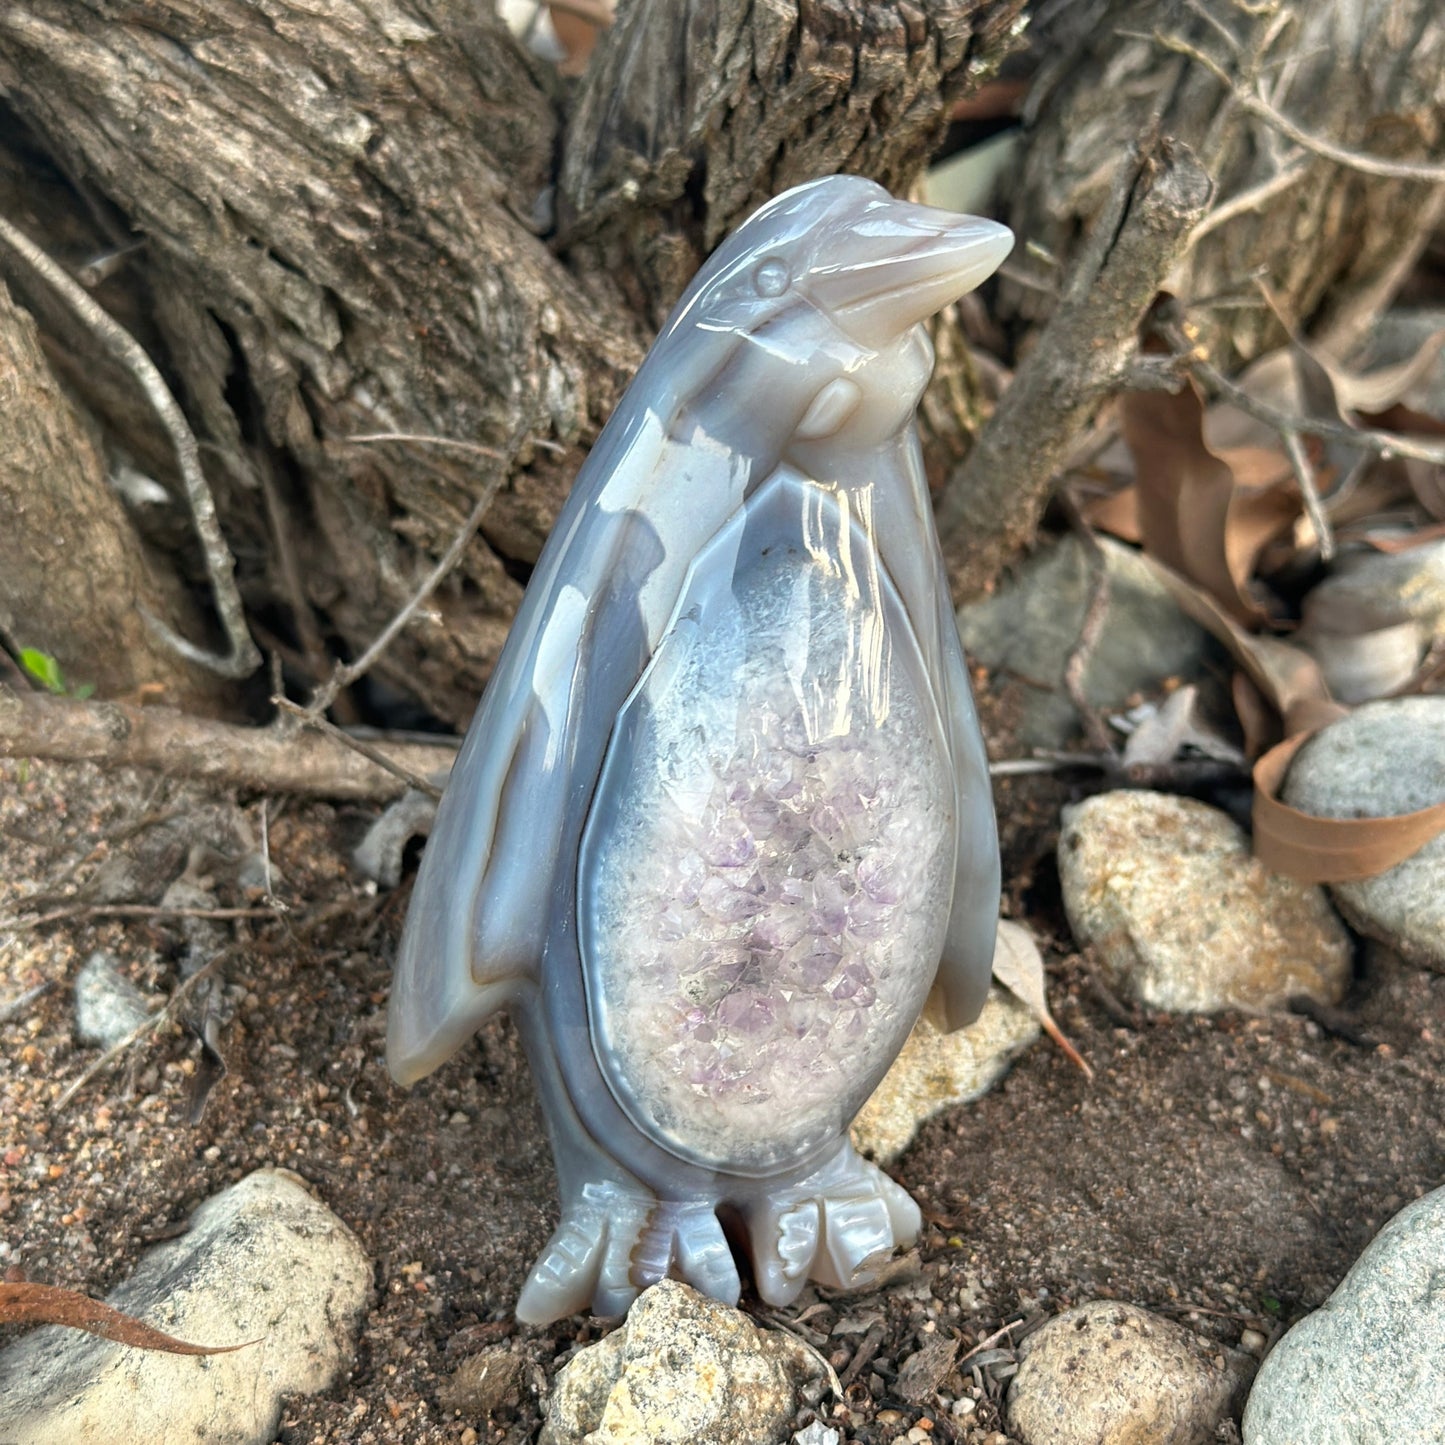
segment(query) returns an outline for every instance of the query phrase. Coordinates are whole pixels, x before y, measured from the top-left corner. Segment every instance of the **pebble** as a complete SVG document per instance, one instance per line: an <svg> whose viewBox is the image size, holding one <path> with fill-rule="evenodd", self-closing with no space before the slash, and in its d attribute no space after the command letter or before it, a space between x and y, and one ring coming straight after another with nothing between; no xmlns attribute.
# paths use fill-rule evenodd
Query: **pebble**
<svg viewBox="0 0 1445 1445"><path fill-rule="evenodd" d="M979 1018L970 1026L946 1033L941 1010L933 1003L920 1018L889 1071L852 1124L853 1145L866 1156L885 1166L905 1152L923 1122L944 1110L982 1097L1004 1074L1014 1059L1038 1039L1041 1030L1031 1011L1007 991L994 984Z"/></svg>
<svg viewBox="0 0 1445 1445"><path fill-rule="evenodd" d="M557 1378L538 1445L772 1445L787 1439L787 1426L800 1406L803 1386L818 1376L818 1362L796 1341L781 1332L762 1332L739 1311L706 1298L680 1282L665 1280L640 1294L622 1326L569 1361Z"/></svg>
<svg viewBox="0 0 1445 1445"><path fill-rule="evenodd" d="M1391 554L1364 547L1341 556L1332 566L1328 576L1311 588L1303 603L1303 633L1358 634L1408 622L1417 623L1425 634L1445 638L1445 539Z"/></svg>
<svg viewBox="0 0 1445 1445"><path fill-rule="evenodd" d="M124 1040L149 1017L150 1011L146 998L136 986L120 972L114 957L102 950L90 955L76 976L74 987L75 1025L78 1042L107 1050Z"/></svg>
<svg viewBox="0 0 1445 1445"><path fill-rule="evenodd" d="M838 1429L825 1425L820 1421L814 1420L806 1427L793 1435L793 1445L840 1445L841 1435Z"/></svg>
<svg viewBox="0 0 1445 1445"><path fill-rule="evenodd" d="M147 1251L130 1278L110 1293L107 1302L182 1340L212 1346L252 1343L230 1353L198 1357L144 1351L56 1325L35 1329L0 1353L0 1433L7 1445L72 1445L78 1441L218 1441L230 1445L264 1445L275 1438L284 1396L325 1390L349 1361L371 1286L372 1266L353 1233L288 1171L263 1168L199 1206L187 1234Z"/></svg>
<svg viewBox="0 0 1445 1445"><path fill-rule="evenodd" d="M1179 1325L1131 1305L1098 1300L1063 1312L1022 1343L1019 1367L1008 1392L1008 1417L1012 1432L1029 1445L1208 1445L1244 1390L1256 1366L1252 1358L1202 1339Z"/></svg>
<svg viewBox="0 0 1445 1445"><path fill-rule="evenodd" d="M1445 800L1445 695L1383 700L1362 706L1309 741L1293 762L1282 794L1292 807L1327 817L1379 817L1420 810ZM1441 834L1407 859L1372 879L1332 885L1330 892L1343 914L1359 931L1377 939L1419 965L1445 972L1445 834Z"/></svg>
<svg viewBox="0 0 1445 1445"><path fill-rule="evenodd" d="M469 1419L485 1420L503 1403L517 1404L520 1399L520 1388L526 1365L525 1358L501 1345L467 1357L438 1389L438 1398L443 1408Z"/></svg>
<svg viewBox="0 0 1445 1445"><path fill-rule="evenodd" d="M1209 1012L1227 1009L1262 1012L1283 1007L1291 996L1303 994L1327 1005L1339 1003L1352 973L1352 943L1321 889L1271 874L1251 856L1246 834L1225 813L1192 799L1139 790L1109 792L1064 810L1058 857L1066 912L1078 944L1094 948L1110 983L1149 1007L1180 1012Z"/></svg>
<svg viewBox="0 0 1445 1445"><path fill-rule="evenodd" d="M1025 679L1016 738L1022 748L1062 746L1080 731L1080 721L1064 687L1064 670L1075 647L1094 588L1090 561L1077 538L1069 536L1033 556L991 596L960 609L957 623L971 662ZM1203 629L1184 615L1153 572L1134 551L1107 538L1099 538L1109 580L1108 609L1097 646L1091 651L1083 679L1084 696L1094 707L1108 709L1125 705L1135 694L1156 692L1166 678L1198 674L1211 642Z"/></svg>
<svg viewBox="0 0 1445 1445"><path fill-rule="evenodd" d="M1445 1295L1440 1266L1445 1256L1445 1189L1439 1189L1404 1209L1373 1240L1323 1306L1291 1328L1262 1363L1242 1420L1245 1445L1423 1445L1445 1439Z"/></svg>

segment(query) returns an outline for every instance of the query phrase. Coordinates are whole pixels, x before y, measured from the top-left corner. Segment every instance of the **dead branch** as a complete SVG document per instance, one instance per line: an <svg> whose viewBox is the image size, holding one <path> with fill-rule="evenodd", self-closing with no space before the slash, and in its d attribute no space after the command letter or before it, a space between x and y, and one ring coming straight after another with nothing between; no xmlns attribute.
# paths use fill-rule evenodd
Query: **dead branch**
<svg viewBox="0 0 1445 1445"><path fill-rule="evenodd" d="M94 919L117 918L188 918L213 920L259 919L280 917L280 911L274 907L219 907L209 908L138 904L76 904L38 915L0 918L0 930L30 930L57 922L80 918Z"/></svg>
<svg viewBox="0 0 1445 1445"><path fill-rule="evenodd" d="M1150 38L1163 49L1182 55L1200 65L1226 87L1242 108L1265 122L1288 139L1313 154L1366 175L1384 179L1415 181L1436 185L1445 184L1445 165L1399 160L1374 155L1343 146L1303 128L1271 104L1252 83L1246 84L1202 50L1180 36L1154 32Z"/></svg>
<svg viewBox="0 0 1445 1445"><path fill-rule="evenodd" d="M267 793L297 793L310 796L382 802L399 796L409 784L382 766L319 734L297 733L285 737L274 729L248 728L191 717L171 709L138 707L114 702L98 703L19 693L0 685L0 755L145 768L197 781ZM428 777L449 768L459 740L439 738L436 746L412 743L378 743L376 750L411 776Z"/></svg>
<svg viewBox="0 0 1445 1445"><path fill-rule="evenodd" d="M220 527L210 488L200 465L198 445L189 425L156 366L140 344L39 247L1 216L0 238L55 291L111 355L137 380L172 442L197 534L201 541L217 614L229 642L229 654L214 654L189 642L158 616L146 614L146 622L169 645L189 661L229 678L246 677L262 660L245 622L244 607L234 580L234 560Z"/></svg>
<svg viewBox="0 0 1445 1445"><path fill-rule="evenodd" d="M1339 443L1351 449L1385 458L1402 457L1445 466L1445 443L1432 443L1423 439L1369 428L1355 427L1321 418L1299 415L1255 397L1223 375L1198 345L1193 342L1177 319L1171 319L1166 315L1160 319L1159 330L1180 360L1207 391L1277 430L1282 438L1303 433Z"/></svg>
<svg viewBox="0 0 1445 1445"><path fill-rule="evenodd" d="M284 713L300 721L305 727L313 729L383 769L411 789L425 793L438 801L441 796L441 789L420 774L399 763L371 744L348 734L309 708L304 708L283 696L275 695L271 700Z"/></svg>
<svg viewBox="0 0 1445 1445"><path fill-rule="evenodd" d="M955 588L973 596L990 586L1006 562L1032 539L1054 483L1072 447L1101 403L1123 387L1137 349L1137 328L1209 202L1210 180L1189 150L1164 138L1140 149L1118 175L1113 194L1051 318L968 457L949 479L937 510L937 524Z"/></svg>

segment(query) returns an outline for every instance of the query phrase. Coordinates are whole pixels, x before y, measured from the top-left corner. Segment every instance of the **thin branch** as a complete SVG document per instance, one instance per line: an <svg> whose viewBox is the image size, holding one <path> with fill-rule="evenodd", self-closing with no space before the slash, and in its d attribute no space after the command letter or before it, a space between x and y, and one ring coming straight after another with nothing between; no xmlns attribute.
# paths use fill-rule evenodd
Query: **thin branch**
<svg viewBox="0 0 1445 1445"><path fill-rule="evenodd" d="M47 979L0 1005L0 1026L17 1017L53 987L53 982Z"/></svg>
<svg viewBox="0 0 1445 1445"><path fill-rule="evenodd" d="M502 462L504 466L482 488L470 513L445 553L406 602L396 613L360 657L348 664L338 664L327 681L319 686L305 709L287 705L283 710L297 716L305 726L317 726L342 689L350 686L366 673L456 565L475 535L506 475L507 454L480 444L400 433L354 434L349 440L366 442L387 440L420 441L453 446ZM413 783L424 791L433 792L429 783ZM351 738L346 743L369 757Z"/></svg>
<svg viewBox="0 0 1445 1445"><path fill-rule="evenodd" d="M1296 144L1320 157L1358 172L1380 178L1422 182L1428 184L1445 184L1445 165L1395 160L1353 150L1305 130L1280 111L1253 88L1243 88L1227 70L1205 52L1181 37L1156 31L1150 38L1162 48L1184 56L1202 66L1233 94L1240 105Z"/></svg>
<svg viewBox="0 0 1445 1445"><path fill-rule="evenodd" d="M1237 216L1257 209L1293 187L1307 174L1308 164L1298 155L1268 179L1239 193L1209 211L1193 229L1186 244L1186 254L1205 236Z"/></svg>
<svg viewBox="0 0 1445 1445"><path fill-rule="evenodd" d="M244 727L189 716L173 709L90 702L33 693L18 693L0 685L0 755L147 768L174 776L261 793L297 793L310 796L384 802L400 796L411 779L448 768L460 740L438 736L434 745L385 741L375 744L372 751L404 770L406 781L400 780L388 768L318 733L281 733L275 728Z"/></svg>
<svg viewBox="0 0 1445 1445"><path fill-rule="evenodd" d="M465 451L473 454L504 461L508 460L506 454L494 448L463 439L409 432L384 431L369 433L354 433L337 440L361 443L400 442L428 445ZM529 444L542 450L560 454L566 451L565 447L549 440L533 437Z"/></svg>
<svg viewBox="0 0 1445 1445"><path fill-rule="evenodd" d="M1298 431L1288 428L1280 429L1280 435L1300 489L1305 510L1317 537L1321 560L1331 561L1336 551L1334 536L1321 500L1314 470Z"/></svg>
<svg viewBox="0 0 1445 1445"><path fill-rule="evenodd" d="M390 758L380 750L348 734L321 716L283 696L272 697L273 704L286 713L296 717L306 726L339 743L370 761L410 787L439 800L442 790L425 776Z"/></svg>
<svg viewBox="0 0 1445 1445"><path fill-rule="evenodd" d="M83 903L57 909L44 914L26 917L0 918L0 930L22 931L37 928L55 922L78 918L189 918L221 920L272 918L279 916L278 909L265 907L205 908L171 907L163 905L122 904L108 905L92 905Z"/></svg>
<svg viewBox="0 0 1445 1445"><path fill-rule="evenodd" d="M1224 376L1183 332L1177 322L1165 319L1160 322L1160 331L1189 370L1209 391L1278 431L1282 436L1291 431L1338 442L1353 449L1385 457L1405 457L1445 466L1445 443L1432 444L1423 440L1384 431L1354 427L1320 418L1300 416L1257 398Z"/></svg>
<svg viewBox="0 0 1445 1445"><path fill-rule="evenodd" d="M179 986L162 1009L145 1019L130 1033L106 1051L88 1067L63 1091L53 1107L54 1114L62 1111L88 1083L109 1069L134 1046L150 1036L176 1017L180 1006L201 984L212 976L220 964L236 952L233 945L223 949Z"/></svg>
<svg viewBox="0 0 1445 1445"><path fill-rule="evenodd" d="M1053 314L965 460L948 478L935 515L951 578L959 592L976 596L1032 537L1057 478L1102 403L1122 389L1137 352L1137 330L1188 237L1206 211L1211 181L1188 149L1171 141L1146 139L1121 168L1108 201L1072 271Z"/></svg>
<svg viewBox="0 0 1445 1445"><path fill-rule="evenodd" d="M253 672L262 660L245 622L244 607L234 580L235 562L220 527L210 489L200 465L198 444L181 410L148 354L89 294L31 240L0 215L0 238L43 278L141 387L172 442L196 530L202 544L216 610L229 644L229 655L217 655L194 645L152 614L143 614L151 628L181 656L224 677L242 678Z"/></svg>

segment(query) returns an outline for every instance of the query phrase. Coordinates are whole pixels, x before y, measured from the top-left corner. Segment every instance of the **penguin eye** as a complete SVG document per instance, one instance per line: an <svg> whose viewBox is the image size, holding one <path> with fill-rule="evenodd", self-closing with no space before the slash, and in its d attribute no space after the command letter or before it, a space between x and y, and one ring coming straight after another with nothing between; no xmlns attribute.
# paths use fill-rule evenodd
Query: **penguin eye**
<svg viewBox="0 0 1445 1445"><path fill-rule="evenodd" d="M765 298L775 298L785 293L790 285L790 276L786 263L777 258L769 258L758 264L753 273L753 283L758 296Z"/></svg>

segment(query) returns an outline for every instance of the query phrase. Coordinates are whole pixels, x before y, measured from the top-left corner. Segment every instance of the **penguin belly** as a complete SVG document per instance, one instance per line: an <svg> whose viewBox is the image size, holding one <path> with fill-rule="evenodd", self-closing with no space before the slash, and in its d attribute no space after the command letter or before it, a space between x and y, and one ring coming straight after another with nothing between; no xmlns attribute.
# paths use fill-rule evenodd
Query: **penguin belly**
<svg viewBox="0 0 1445 1445"><path fill-rule="evenodd" d="M758 1179L790 1168L838 1140L897 1055L933 984L951 906L955 857L953 778L938 706L909 618L873 544L869 489L831 487L782 470L698 553L686 577L670 625L618 715L585 827L578 859L579 940L591 1042L600 1072L620 1107L643 1134L682 1160L722 1173Z"/></svg>

